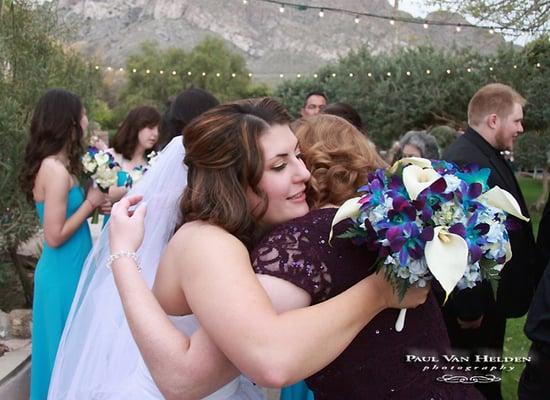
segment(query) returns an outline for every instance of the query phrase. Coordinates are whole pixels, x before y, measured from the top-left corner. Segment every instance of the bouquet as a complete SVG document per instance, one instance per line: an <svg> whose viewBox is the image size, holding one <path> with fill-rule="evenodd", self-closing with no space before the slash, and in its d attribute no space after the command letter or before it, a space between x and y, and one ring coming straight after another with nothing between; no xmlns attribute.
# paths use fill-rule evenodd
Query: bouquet
<svg viewBox="0 0 550 400"><path fill-rule="evenodd" d="M82 157L82 163L85 174L92 179L94 183L102 192L107 193L110 187L117 182L117 175L120 168L118 164L110 153L92 146L90 146ZM97 208L93 211L92 218L92 223L98 223L99 211Z"/></svg>
<svg viewBox="0 0 550 400"><path fill-rule="evenodd" d="M117 181L116 183L118 187L123 187L130 188L136 183L140 180L143 175L154 163L158 156L158 152L153 151L147 155L147 165L145 166L141 165L134 167L131 171L127 172L120 169L117 173Z"/></svg>
<svg viewBox="0 0 550 400"><path fill-rule="evenodd" d="M489 190L487 182L490 172L487 168L481 169L473 165L461 170L453 163L412 157L399 160L389 170L379 169L369 175L368 183L357 190L362 196L348 200L338 209L331 226L351 217L353 224L341 237L350 238L358 244L364 244L378 253L377 269L383 268L387 279L392 282L402 298L411 285L425 286L428 281L435 277L445 291L447 297L457 287L461 289L473 287L483 279L496 279L504 264L512 257L508 234L508 229L514 225L510 215L526 221L517 202L511 194L497 186ZM397 332L403 329L406 310L401 310L396 325Z"/></svg>

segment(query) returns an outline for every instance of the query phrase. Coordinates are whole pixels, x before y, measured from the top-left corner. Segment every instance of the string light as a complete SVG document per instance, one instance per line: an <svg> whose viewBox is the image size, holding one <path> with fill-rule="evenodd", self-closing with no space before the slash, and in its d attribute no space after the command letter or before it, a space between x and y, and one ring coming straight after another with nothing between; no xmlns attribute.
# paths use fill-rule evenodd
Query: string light
<svg viewBox="0 0 550 400"><path fill-rule="evenodd" d="M248 77L252 78L251 77L254 75L252 73L248 73Z"/></svg>
<svg viewBox="0 0 550 400"><path fill-rule="evenodd" d="M447 74L451 74L451 70L449 69L447 69L446 72Z"/></svg>
<svg viewBox="0 0 550 400"><path fill-rule="evenodd" d="M233 73L232 72L231 77L235 78L233 77L236 77L236 75L237 74Z"/></svg>
<svg viewBox="0 0 550 400"><path fill-rule="evenodd" d="M367 75L368 77L372 77L372 73L370 72L368 72Z"/></svg>
<svg viewBox="0 0 550 400"><path fill-rule="evenodd" d="M112 71L112 67L108 66L107 69L108 71Z"/></svg>
<svg viewBox="0 0 550 400"><path fill-rule="evenodd" d="M206 76L206 72L202 72L202 76Z"/></svg>
<svg viewBox="0 0 550 400"><path fill-rule="evenodd" d="M316 73L312 76L314 76L314 78L318 78L318 74Z"/></svg>
<svg viewBox="0 0 550 400"><path fill-rule="evenodd" d="M489 68L490 71L493 71L493 67L491 65Z"/></svg>
<svg viewBox="0 0 550 400"><path fill-rule="evenodd" d="M190 72L189 70L187 73L188 76L191 76L192 74L191 70Z"/></svg>
<svg viewBox="0 0 550 400"><path fill-rule="evenodd" d="M122 68L121 66L119 69L120 72L123 72L124 70L123 66Z"/></svg>
<svg viewBox="0 0 550 400"><path fill-rule="evenodd" d="M161 75L165 73L163 72L165 71L161 70L159 71Z"/></svg>
<svg viewBox="0 0 550 400"><path fill-rule="evenodd" d="M536 65L537 68L540 68L541 66L541 64L537 62Z"/></svg>
<svg viewBox="0 0 550 400"><path fill-rule="evenodd" d="M172 72L172 75L176 75L176 71L174 69Z"/></svg>
<svg viewBox="0 0 550 400"><path fill-rule="evenodd" d="M470 27L489 31L493 35L497 29L506 32L519 32L532 34L537 32L544 33L548 31L544 28L529 31L523 28L492 26L480 26L469 23L458 23L450 21L440 20L421 20L413 17L397 16L391 16L367 12L359 12L355 10L335 7L319 6L289 2L278 0L259 0L257 1L278 5L280 12L286 6L294 8L300 11L311 10L319 10L319 17L323 18L325 11L329 11L339 13L355 16L354 20L357 24L360 17L365 17L388 20L392 26L397 22L416 24L422 24L424 29L428 29L430 25L445 26L454 26L457 32L461 32L461 27ZM247 4L249 1L243 0L243 4Z"/></svg>
<svg viewBox="0 0 550 400"><path fill-rule="evenodd" d="M96 70L99 70L100 67L97 65L95 67Z"/></svg>
<svg viewBox="0 0 550 400"><path fill-rule="evenodd" d="M136 73L137 71L136 67L135 69L134 67L132 70L133 73Z"/></svg>
<svg viewBox="0 0 550 400"><path fill-rule="evenodd" d="M299 72L296 76L297 78L301 78L301 74Z"/></svg>
<svg viewBox="0 0 550 400"><path fill-rule="evenodd" d="M349 77L353 77L355 75L353 73L349 73Z"/></svg>
<svg viewBox="0 0 550 400"><path fill-rule="evenodd" d="M392 73L391 75L391 72L387 72L387 74L385 74L389 77L391 77Z"/></svg>
<svg viewBox="0 0 550 400"><path fill-rule="evenodd" d="M280 79L281 78L284 78L284 74L279 74Z"/></svg>
<svg viewBox="0 0 550 400"><path fill-rule="evenodd" d="M248 1L246 0L242 0L243 5L249 4L248 3Z"/></svg>
<svg viewBox="0 0 550 400"><path fill-rule="evenodd" d="M411 72L410 71L406 71L406 75L409 76L411 76Z"/></svg>
<svg viewBox="0 0 550 400"><path fill-rule="evenodd" d="M336 73L332 73L332 77L336 77Z"/></svg>
<svg viewBox="0 0 550 400"><path fill-rule="evenodd" d="M146 71L146 74L149 74L150 72L150 71L148 68Z"/></svg>
<svg viewBox="0 0 550 400"><path fill-rule="evenodd" d="M220 77L220 73L218 73L220 72L216 73L216 77Z"/></svg>
<svg viewBox="0 0 550 400"><path fill-rule="evenodd" d="M279 10L280 13L284 13L285 12L285 8L284 5L280 5Z"/></svg>
<svg viewBox="0 0 550 400"><path fill-rule="evenodd" d="M467 70L467 72L470 72L468 73L472 72L472 69L468 67Z"/></svg>
<svg viewBox="0 0 550 400"><path fill-rule="evenodd" d="M431 70L429 69L427 69L426 72L426 74L429 74L427 75L431 74Z"/></svg>

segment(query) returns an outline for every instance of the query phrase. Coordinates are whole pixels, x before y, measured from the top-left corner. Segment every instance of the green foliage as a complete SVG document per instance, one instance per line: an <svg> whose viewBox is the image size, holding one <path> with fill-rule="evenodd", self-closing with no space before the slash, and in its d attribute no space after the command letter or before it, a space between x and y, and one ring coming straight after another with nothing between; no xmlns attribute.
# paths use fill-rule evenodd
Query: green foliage
<svg viewBox="0 0 550 400"><path fill-rule="evenodd" d="M6 259L8 251L18 248L18 244L29 238L37 230L37 222L34 209L25 199L19 188L18 175L22 165L24 150L27 139L27 129L34 105L46 89L52 87L63 87L81 95L84 101L91 99L99 82L99 76L91 67L82 61L78 54L66 49L62 41L63 29L57 22L54 7L46 3L38 7L35 2L22 0L15 2L4 2L0 14L0 193L0 259ZM93 106L90 102L88 109L93 114Z"/></svg>
<svg viewBox="0 0 550 400"><path fill-rule="evenodd" d="M405 132L412 129L425 129L434 133L442 149L448 146L453 139L452 130L466 129L467 121L467 107L470 97L483 85L493 82L501 82L511 85L528 98L529 104L526 108L526 123L529 131L537 131L537 134L524 135L515 152L516 158L521 164L524 160L539 166L546 165L542 155L548 151L546 143L550 143L546 135L550 119L550 110L546 106L550 101L550 70L543 66L550 65L550 44L547 38L540 38L521 51L510 45L502 46L495 55L485 56L467 51L442 51L431 48L402 49L390 54L372 55L365 47L344 57L336 64L321 68L316 79L297 79L293 81L286 81L276 89L275 95L281 98L286 107L297 116L307 93L314 90L324 91L328 96L330 102L344 101L350 104L358 111L367 127L371 139L381 148L387 148ZM531 149L537 148L537 157L531 157ZM538 61L542 67L535 67Z"/></svg>
<svg viewBox="0 0 550 400"><path fill-rule="evenodd" d="M550 4L548 1L532 0L529 1L521 0L428 0L428 5L438 5L448 10L471 15L478 19L495 24L499 26L514 28L519 30L530 31L536 30L544 28L548 25L548 17L550 10Z"/></svg>
<svg viewBox="0 0 550 400"><path fill-rule="evenodd" d="M229 50L221 39L213 38L207 38L189 52L174 48L161 49L156 42L148 42L142 43L139 52L129 57L126 64L127 82L120 95L120 102L114 113L114 119L120 121L124 118L129 110L138 105L149 104L163 110L168 99L191 87L200 87L210 92L222 102L243 98L264 96L270 93L266 85L253 85L243 57Z"/></svg>

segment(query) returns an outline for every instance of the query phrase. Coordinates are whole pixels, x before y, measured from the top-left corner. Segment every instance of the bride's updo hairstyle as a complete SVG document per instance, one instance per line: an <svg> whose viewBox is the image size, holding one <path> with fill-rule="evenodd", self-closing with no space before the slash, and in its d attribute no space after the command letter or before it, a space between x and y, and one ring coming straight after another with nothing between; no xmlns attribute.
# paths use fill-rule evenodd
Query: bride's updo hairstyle
<svg viewBox="0 0 550 400"><path fill-rule="evenodd" d="M356 190L367 181L368 173L386 165L367 138L349 122L337 116L321 114L296 121L292 126L298 140L306 166L311 171L311 177L306 191L308 202L312 208L318 208L328 204L339 205L348 199L357 195Z"/></svg>
<svg viewBox="0 0 550 400"><path fill-rule="evenodd" d="M245 245L250 246L255 238L256 224L267 210L267 196L258 187L264 168L263 153L258 139L273 125L288 125L291 119L289 115L282 105L270 98L260 98L239 101L220 105L206 112L189 124L182 133L186 153L184 161L188 168L187 187L184 192L180 207L184 222L203 220L221 227L241 240ZM256 210L251 210L246 194L249 189L262 199Z"/></svg>

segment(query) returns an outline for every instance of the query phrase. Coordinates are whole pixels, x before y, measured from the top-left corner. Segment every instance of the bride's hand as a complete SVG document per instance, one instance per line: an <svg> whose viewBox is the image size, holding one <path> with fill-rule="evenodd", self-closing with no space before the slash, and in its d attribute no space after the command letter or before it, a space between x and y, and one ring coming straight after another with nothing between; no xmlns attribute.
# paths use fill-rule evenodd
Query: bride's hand
<svg viewBox="0 0 550 400"><path fill-rule="evenodd" d="M111 217L109 223L109 228L110 250L112 254L122 251L137 251L142 242L144 235L144 220L146 212L146 207L144 203L139 205L134 213L128 209L137 204L142 200L142 196L132 196L122 199L113 205L111 212Z"/></svg>
<svg viewBox="0 0 550 400"><path fill-rule="evenodd" d="M416 285L411 286L406 292L405 296L400 300L398 293L389 281L385 278L383 270L376 273L368 277L375 282L380 294L385 300L386 308L415 308L425 302L431 289L431 285L429 281L425 287L419 287Z"/></svg>

